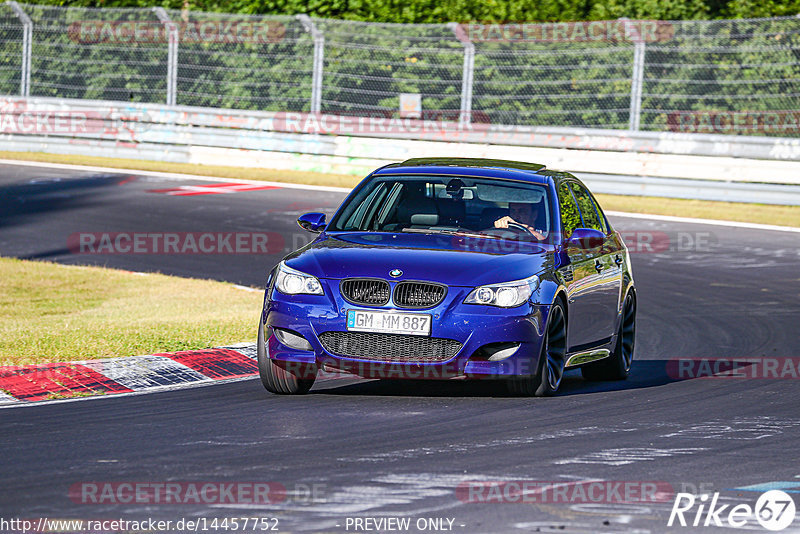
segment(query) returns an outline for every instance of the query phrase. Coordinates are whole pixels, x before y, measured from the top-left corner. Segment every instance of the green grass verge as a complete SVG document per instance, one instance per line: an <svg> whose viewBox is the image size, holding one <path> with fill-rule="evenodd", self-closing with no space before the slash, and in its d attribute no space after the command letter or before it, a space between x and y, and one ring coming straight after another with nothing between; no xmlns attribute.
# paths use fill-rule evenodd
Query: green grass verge
<svg viewBox="0 0 800 534"><path fill-rule="evenodd" d="M0 258L0 365L20 365L199 349L251 340L255 342L255 332L262 301L262 293L245 291L227 283L154 274L143 275L99 267L68 266L44 262Z"/></svg>
<svg viewBox="0 0 800 534"><path fill-rule="evenodd" d="M597 197L604 210L646 214L663 215L743 222L794 227L800 227L800 206L788 206L678 199L654 197L627 196L598 194Z"/></svg>
<svg viewBox="0 0 800 534"><path fill-rule="evenodd" d="M145 170L233 178L343 187L354 187L362 178L357 176L314 172L249 168L217 165L213 166L126 159L38 153L6 152L0 151L0 159L10 159ZM607 210L734 221L800 227L800 206L783 206L661 198L653 197L610 195L597 195L603 207Z"/></svg>

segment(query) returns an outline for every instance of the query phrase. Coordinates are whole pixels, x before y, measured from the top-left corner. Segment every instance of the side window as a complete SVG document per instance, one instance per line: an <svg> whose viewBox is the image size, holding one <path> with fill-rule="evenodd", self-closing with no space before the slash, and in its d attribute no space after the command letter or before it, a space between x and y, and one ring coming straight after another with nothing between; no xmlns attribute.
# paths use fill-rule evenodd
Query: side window
<svg viewBox="0 0 800 534"><path fill-rule="evenodd" d="M581 185L576 182L570 182L569 184L576 199L582 216L585 227L601 231L605 234L606 232L605 226L601 221L595 208L595 205L591 197L588 193Z"/></svg>
<svg viewBox="0 0 800 534"><path fill-rule="evenodd" d="M612 231L599 204L595 198L591 197L602 227L603 233L607 235Z"/></svg>
<svg viewBox="0 0 800 534"><path fill-rule="evenodd" d="M583 226L578 208L566 182L563 182L558 189L558 197L561 215L562 228L565 239L570 237L574 229Z"/></svg>

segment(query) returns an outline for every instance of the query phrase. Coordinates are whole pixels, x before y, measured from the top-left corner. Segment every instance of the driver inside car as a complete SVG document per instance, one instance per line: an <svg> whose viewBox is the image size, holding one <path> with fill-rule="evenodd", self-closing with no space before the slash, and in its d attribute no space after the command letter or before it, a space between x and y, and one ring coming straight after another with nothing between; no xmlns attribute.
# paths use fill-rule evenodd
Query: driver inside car
<svg viewBox="0 0 800 534"><path fill-rule="evenodd" d="M539 204L516 202L509 202L509 214L498 219L494 223L494 227L504 229L509 228L509 224L515 224L524 228L531 234L539 240L543 240L545 237L543 233L532 226L535 222Z"/></svg>

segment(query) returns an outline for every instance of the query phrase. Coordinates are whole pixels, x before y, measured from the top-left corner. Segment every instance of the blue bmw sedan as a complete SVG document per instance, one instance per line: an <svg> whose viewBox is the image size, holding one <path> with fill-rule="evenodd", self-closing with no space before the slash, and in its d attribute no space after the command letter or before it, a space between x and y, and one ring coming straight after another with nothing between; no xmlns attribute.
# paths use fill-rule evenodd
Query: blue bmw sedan
<svg viewBox="0 0 800 534"><path fill-rule="evenodd" d="M302 229L319 234L312 242L286 256L269 275L258 330L258 359L261 381L267 390L281 394L306 394L322 369L372 378L397 379L503 379L513 394L542 396L557 393L565 370L579 367L588 380L625 380L634 356L636 295L628 250L587 188L570 173L546 170L543 165L499 160L456 158L424 158L387 165L371 173L348 196L328 223L323 213L307 213L297 220Z"/></svg>

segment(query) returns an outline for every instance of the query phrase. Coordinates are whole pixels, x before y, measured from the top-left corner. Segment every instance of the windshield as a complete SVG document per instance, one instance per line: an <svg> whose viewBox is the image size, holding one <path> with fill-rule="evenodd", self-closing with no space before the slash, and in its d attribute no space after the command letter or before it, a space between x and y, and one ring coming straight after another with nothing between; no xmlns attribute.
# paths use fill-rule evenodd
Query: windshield
<svg viewBox="0 0 800 534"><path fill-rule="evenodd" d="M386 176L376 178L363 186L331 222L327 231L361 231L474 234L482 237L533 240L544 240L550 235L552 224L551 212L546 187L541 185L485 178L436 176Z"/></svg>

